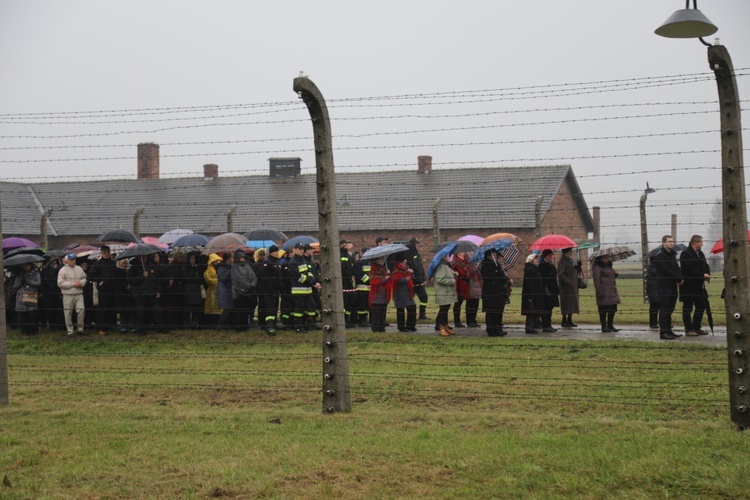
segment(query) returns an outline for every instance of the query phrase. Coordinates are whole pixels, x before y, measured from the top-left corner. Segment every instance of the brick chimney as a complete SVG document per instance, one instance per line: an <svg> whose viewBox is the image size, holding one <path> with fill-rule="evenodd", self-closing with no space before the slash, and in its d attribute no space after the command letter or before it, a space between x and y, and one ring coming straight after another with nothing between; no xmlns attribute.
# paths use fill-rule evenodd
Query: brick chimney
<svg viewBox="0 0 750 500"><path fill-rule="evenodd" d="M418 156L418 173L423 174L430 174L432 167L432 156Z"/></svg>
<svg viewBox="0 0 750 500"><path fill-rule="evenodd" d="M217 164L206 164L203 166L204 172L204 180L212 180L218 177L219 173Z"/></svg>
<svg viewBox="0 0 750 500"><path fill-rule="evenodd" d="M159 179L159 145L152 143L142 143L138 145L138 164L137 179Z"/></svg>

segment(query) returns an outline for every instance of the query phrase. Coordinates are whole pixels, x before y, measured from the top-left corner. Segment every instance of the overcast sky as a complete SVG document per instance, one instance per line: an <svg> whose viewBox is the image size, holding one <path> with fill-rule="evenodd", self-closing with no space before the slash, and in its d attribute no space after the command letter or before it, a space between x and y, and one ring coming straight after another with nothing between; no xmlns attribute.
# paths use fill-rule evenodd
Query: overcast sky
<svg viewBox="0 0 750 500"><path fill-rule="evenodd" d="M317 1L70 0L2 0L0 12L0 180L25 181L136 177L136 144L149 141L161 144L161 176L202 176L204 163L217 163L223 176L265 172L269 156L300 156L306 173L314 167L309 115L292 90L293 79L303 70L320 89L328 102L334 135L335 161L338 169L416 169L417 155L433 155L433 168L572 164L589 206L602 205L603 236L609 241L638 242L638 200L647 182L659 191L649 196L649 231L660 234L669 229L670 214L677 212L683 240L693 232L707 232L711 202L721 196L717 89L707 63L705 48L696 40L668 40L652 33L672 12L685 6L683 0L470 1L461 3L442 0ZM750 99L750 0L701 0L698 8L720 28L716 35L732 56L745 109Z"/></svg>

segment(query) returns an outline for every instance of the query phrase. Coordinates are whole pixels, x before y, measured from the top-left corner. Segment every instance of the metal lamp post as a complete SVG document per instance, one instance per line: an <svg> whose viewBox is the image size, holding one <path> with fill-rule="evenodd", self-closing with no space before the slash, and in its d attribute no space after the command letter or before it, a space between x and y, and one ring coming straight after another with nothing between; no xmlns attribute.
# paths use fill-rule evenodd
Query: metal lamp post
<svg viewBox="0 0 750 500"><path fill-rule="evenodd" d="M643 300L644 304L648 303L647 287L646 286L648 260L649 246L647 230L646 203L648 194L656 192L656 190L650 187L647 182L647 186L640 198L640 212L642 259L642 284Z"/></svg>
<svg viewBox="0 0 750 500"><path fill-rule="evenodd" d="M747 221L740 102L732 63L727 49L719 44L711 45L705 42L702 37L711 35L719 29L697 10L696 0L693 0L693 9L688 9L690 0L686 0L686 9L676 12L661 26L656 30L656 34L672 38L697 38L708 47L708 59L711 70L715 73L719 96L722 160L722 182L723 236L725 244L725 265L724 270L731 421L740 429L750 428L750 376L748 372L750 356L750 254L747 235Z"/></svg>

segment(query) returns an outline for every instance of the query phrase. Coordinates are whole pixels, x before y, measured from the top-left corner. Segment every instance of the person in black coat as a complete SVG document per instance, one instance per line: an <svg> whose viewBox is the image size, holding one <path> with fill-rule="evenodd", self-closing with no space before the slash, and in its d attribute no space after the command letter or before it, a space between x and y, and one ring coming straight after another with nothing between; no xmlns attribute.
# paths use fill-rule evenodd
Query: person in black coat
<svg viewBox="0 0 750 500"><path fill-rule="evenodd" d="M554 264L554 255L553 251L549 249L545 249L542 253L538 268L543 284L544 290L544 305L545 311L542 315L542 326L544 332L554 332L558 330L553 328L551 322L553 308L560 306L559 295L560 292L557 277L557 270Z"/></svg>
<svg viewBox="0 0 750 500"><path fill-rule="evenodd" d="M508 285L512 283L504 269L502 263L502 258L496 250L489 250L485 252L483 261L481 263L480 269L482 280L482 310L486 313L485 317L487 336L503 336L507 334L502 328L504 310L508 296Z"/></svg>
<svg viewBox="0 0 750 500"><path fill-rule="evenodd" d="M682 313L686 336L707 335L707 331L701 329L701 323L706 308L707 296L705 285L711 278L710 268L702 251L703 239L701 235L692 235L689 245L680 255L679 259L682 276L684 280L680 290L680 299L683 303Z"/></svg>
<svg viewBox="0 0 750 500"><path fill-rule="evenodd" d="M662 239L662 247L652 260L656 270L657 290L660 302L659 317L660 338L666 340L673 340L683 335L675 334L672 330L672 321L671 316L673 312L677 301L678 293L678 286L682 285L683 281L681 271L676 258L676 254L673 249L675 243L672 235L665 235Z"/></svg>
<svg viewBox="0 0 750 500"><path fill-rule="evenodd" d="M521 314L526 316L525 329L525 333L530 334L535 334L539 332L535 327L538 318L545 313L544 288L543 281L537 265L538 257L536 254L530 254L526 260L522 290L522 295Z"/></svg>
<svg viewBox="0 0 750 500"><path fill-rule="evenodd" d="M420 242L419 238L413 237L406 246L410 249L408 258L409 266L413 271L414 292L419 301L419 314L418 319L427 319L426 310L428 299L428 294L426 289L427 281L427 275L420 255L417 246Z"/></svg>
<svg viewBox="0 0 750 500"><path fill-rule="evenodd" d="M182 302L184 306L183 324L187 325L191 328L196 328L203 323L202 312L204 308L202 286L204 281L203 276L203 271L198 264L198 255L195 253L189 253L184 264L180 270L180 274L182 297Z"/></svg>
<svg viewBox="0 0 750 500"><path fill-rule="evenodd" d="M100 247L100 259L94 262L88 274L89 282L97 284L98 303L95 309L97 327L100 335L106 335L112 332L116 324L116 308L118 299L117 294L117 281L118 269L115 262L111 257L111 250L109 246L105 245Z"/></svg>
<svg viewBox="0 0 750 500"><path fill-rule="evenodd" d="M130 285L135 304L136 322L136 329L139 334L145 334L147 323L146 319L149 314L161 333L165 331L159 300L163 278L161 272L162 266L153 257L139 256L133 262L127 273L127 280Z"/></svg>

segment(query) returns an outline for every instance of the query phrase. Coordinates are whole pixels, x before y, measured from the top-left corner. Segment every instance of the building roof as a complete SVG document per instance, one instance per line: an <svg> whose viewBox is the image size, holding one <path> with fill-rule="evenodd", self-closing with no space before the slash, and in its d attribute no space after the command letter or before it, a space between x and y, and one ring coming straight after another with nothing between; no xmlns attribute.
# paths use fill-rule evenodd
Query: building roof
<svg viewBox="0 0 750 500"><path fill-rule="evenodd" d="M272 180L262 175L235 177L108 180L80 182L0 183L0 195L2 202L3 234L40 234L41 215L45 208L52 208L48 235L95 235L113 228L132 228L134 215L140 206L145 208L140 220L141 234L158 234L179 227L205 233L220 233L226 230L228 210L236 204L233 222L235 230L241 233L259 225L295 232L318 232L316 181L313 173L292 178ZM536 167L438 169L426 174L415 171L361 172L342 172L335 174L340 231L425 229L433 226L433 204L440 198L439 223L443 229L478 228L514 229L535 227L535 199L543 195L542 212L546 213L555 195L566 181L588 231L593 230L593 221L572 170L568 165Z"/></svg>

